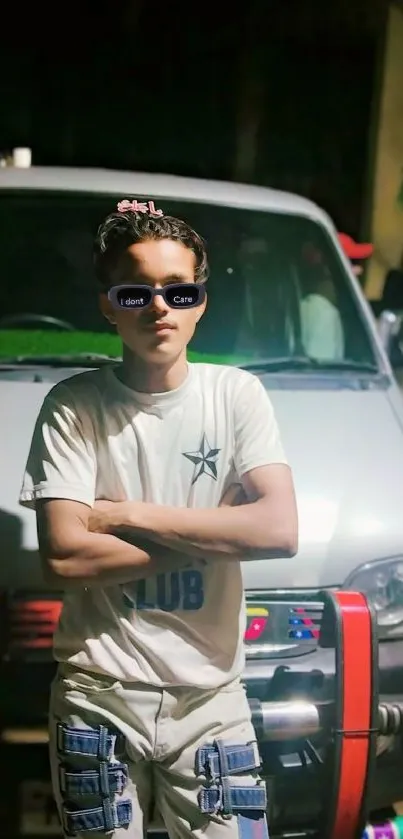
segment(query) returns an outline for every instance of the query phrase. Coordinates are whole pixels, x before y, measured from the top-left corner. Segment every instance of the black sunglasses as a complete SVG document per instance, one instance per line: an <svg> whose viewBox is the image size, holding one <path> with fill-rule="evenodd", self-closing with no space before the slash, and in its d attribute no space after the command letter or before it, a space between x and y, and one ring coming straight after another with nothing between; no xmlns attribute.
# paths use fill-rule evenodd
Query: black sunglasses
<svg viewBox="0 0 403 839"><path fill-rule="evenodd" d="M198 306L202 304L206 295L204 284L188 283L177 283L175 284L169 284L159 290L152 287L144 285L121 285L112 287L108 292L108 297L114 308L135 310L147 308L152 302L155 295L161 295L168 306L175 309L186 309Z"/></svg>

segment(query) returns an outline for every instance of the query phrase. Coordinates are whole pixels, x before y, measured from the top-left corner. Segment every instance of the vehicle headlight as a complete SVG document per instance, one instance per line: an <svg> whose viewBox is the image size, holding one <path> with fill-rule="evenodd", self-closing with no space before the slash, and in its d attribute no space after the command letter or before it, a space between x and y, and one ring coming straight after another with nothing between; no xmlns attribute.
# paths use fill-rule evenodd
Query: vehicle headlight
<svg viewBox="0 0 403 839"><path fill-rule="evenodd" d="M343 589L359 591L365 594L376 611L378 626L379 640L403 637L403 556L380 561L369 562L360 567L350 575L343 585Z"/></svg>

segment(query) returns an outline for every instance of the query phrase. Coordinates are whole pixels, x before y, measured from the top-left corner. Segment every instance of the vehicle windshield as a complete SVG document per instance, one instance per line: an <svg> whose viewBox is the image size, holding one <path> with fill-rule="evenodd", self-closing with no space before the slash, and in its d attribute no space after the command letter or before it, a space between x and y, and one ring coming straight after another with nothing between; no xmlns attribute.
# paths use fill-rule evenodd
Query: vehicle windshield
<svg viewBox="0 0 403 839"><path fill-rule="evenodd" d="M207 283L208 307L189 348L189 359L269 369L287 369L306 370L310 359L328 369L377 369L377 363L364 320L355 300L344 267L330 239L319 224L303 216L162 199L155 203L167 213L183 218L201 234L207 244L211 272ZM0 194L0 360L19 361L61 356L78 357L101 355L116 357L121 355L120 339L99 312L92 258L93 239L99 224L115 207L122 196L2 190Z"/></svg>

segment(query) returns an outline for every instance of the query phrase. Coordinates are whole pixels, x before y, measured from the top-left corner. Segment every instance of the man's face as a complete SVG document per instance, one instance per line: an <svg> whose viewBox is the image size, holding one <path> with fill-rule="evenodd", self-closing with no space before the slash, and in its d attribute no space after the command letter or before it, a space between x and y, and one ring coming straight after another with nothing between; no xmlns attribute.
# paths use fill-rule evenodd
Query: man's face
<svg viewBox="0 0 403 839"><path fill-rule="evenodd" d="M206 307L205 300L200 306L181 310L170 308L161 295L156 295L151 303L146 309L138 310L114 309L106 294L100 294L101 311L111 322L116 324L117 330L124 344L137 356L149 363L165 363L175 359L185 350ZM120 258L112 272L111 285L145 285L160 289L169 284L195 283L195 255L191 250L180 243L166 239L161 240L148 240L130 246Z"/></svg>

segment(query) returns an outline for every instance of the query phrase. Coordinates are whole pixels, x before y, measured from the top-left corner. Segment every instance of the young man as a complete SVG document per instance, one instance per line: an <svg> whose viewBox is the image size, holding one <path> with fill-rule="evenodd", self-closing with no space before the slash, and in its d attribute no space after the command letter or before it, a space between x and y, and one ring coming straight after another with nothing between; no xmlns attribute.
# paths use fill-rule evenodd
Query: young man
<svg viewBox="0 0 403 839"><path fill-rule="evenodd" d="M53 787L65 834L112 833L116 839L141 839L153 806L160 812L171 837L203 836L214 839L250 836L251 818L258 836L265 833L265 790L258 777L259 759L247 701L242 687L244 614L240 559L294 555L297 549L297 519L291 471L286 464L271 403L260 381L250 373L229 367L186 363L186 348L206 307L207 258L201 238L181 220L151 213L125 202L100 226L95 247L95 268L101 285L100 304L104 316L115 325L123 343L123 363L79 374L55 386L45 399L34 432L20 501L36 510L40 553L49 576L66 591L62 616L55 638L55 655L60 667L50 695L50 748Z"/></svg>

